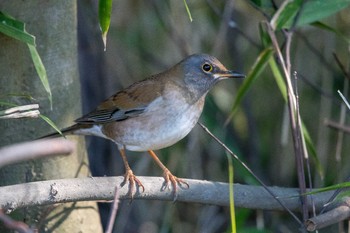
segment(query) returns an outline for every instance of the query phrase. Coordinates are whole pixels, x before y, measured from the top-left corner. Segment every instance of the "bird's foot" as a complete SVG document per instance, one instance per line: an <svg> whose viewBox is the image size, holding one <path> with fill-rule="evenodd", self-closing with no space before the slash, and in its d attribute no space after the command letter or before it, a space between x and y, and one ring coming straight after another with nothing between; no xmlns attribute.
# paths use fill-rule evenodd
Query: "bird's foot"
<svg viewBox="0 0 350 233"><path fill-rule="evenodd" d="M131 169L129 169L125 172L124 177L124 179L122 183L121 182L121 186L124 186L128 180L129 184L129 188L128 195L131 200L133 200L134 195L134 191L136 184L139 188L141 187L143 193L145 190L145 189L143 185L139 179L134 175Z"/></svg>
<svg viewBox="0 0 350 233"><path fill-rule="evenodd" d="M165 181L165 182L162 188L162 191L168 188L169 190L170 188L170 183L171 183L173 190L173 201L175 202L177 198L177 185L178 185L183 188L185 185L187 190L189 188L189 184L183 180L175 176L167 169L165 169L163 174Z"/></svg>

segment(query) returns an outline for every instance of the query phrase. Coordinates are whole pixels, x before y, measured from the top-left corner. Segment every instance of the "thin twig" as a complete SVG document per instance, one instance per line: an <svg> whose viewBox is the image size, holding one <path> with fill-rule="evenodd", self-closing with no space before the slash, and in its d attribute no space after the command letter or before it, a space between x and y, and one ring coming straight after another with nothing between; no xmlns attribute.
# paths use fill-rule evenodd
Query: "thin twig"
<svg viewBox="0 0 350 233"><path fill-rule="evenodd" d="M350 105L346 98L345 97L341 92L339 89L338 91L337 91L340 96L343 100L349 110L350 110Z"/></svg>
<svg viewBox="0 0 350 233"><path fill-rule="evenodd" d="M296 104L296 100L290 76L290 46L291 42L292 34L291 32L286 32L286 38L287 36L286 45L287 54L285 60L283 56L278 44L276 36L272 27L269 23L266 23L268 33L270 37L274 48L280 63L284 74L285 81L287 88L287 96L291 126L292 129L293 143L295 153L296 165L298 173L298 181L300 189L301 194L306 193L306 188L304 170L303 164L304 154L303 147L304 149L303 142L304 142L303 135L301 132L301 126L298 122L299 115ZM300 199L302 203L303 215L303 220L308 219L307 203L305 203L307 200L303 194Z"/></svg>
<svg viewBox="0 0 350 233"><path fill-rule="evenodd" d="M318 230L336 223L340 222L344 220L349 219L350 215L350 209L349 205L350 203L349 198L346 198L343 203L339 206L325 213L312 218L308 219L305 224L308 231L313 231Z"/></svg>
<svg viewBox="0 0 350 233"><path fill-rule="evenodd" d="M199 122L198 123L208 134L226 150L231 156L235 159L252 175L265 189L287 212L300 224L302 224L302 223L294 213L278 198L277 197L270 188L267 187L264 183L244 162L235 154L223 143L214 135L209 131L209 129Z"/></svg>
<svg viewBox="0 0 350 233"><path fill-rule="evenodd" d="M345 66L343 64L340 60L338 56L336 55L338 54L333 53L333 55L337 64L341 70L343 74L345 77L346 78L350 80L350 73L346 71Z"/></svg>
<svg viewBox="0 0 350 233"><path fill-rule="evenodd" d="M311 171L310 162L307 149L306 147L305 138L303 137L302 136L300 140L301 142L304 158L305 158L307 172L309 185L309 191L312 191L313 187ZM298 81L298 77L297 72L294 72L293 74L295 82L295 86L294 84L295 89L295 93L297 110L297 124L299 127L299 132L300 136L302 134L302 130L301 126L302 126L300 114L299 101ZM312 211L313 216L316 216L316 211L314 205L313 197L311 194L310 196L312 204L311 205L313 206ZM307 202L306 204L306 209L307 207ZM304 176L304 180L305 182L305 178Z"/></svg>
<svg viewBox="0 0 350 233"><path fill-rule="evenodd" d="M334 129L342 131L346 133L350 134L350 127L344 126L343 124L339 124L338 122L331 121L326 119L324 122L325 125L329 127L334 128Z"/></svg>
<svg viewBox="0 0 350 233"><path fill-rule="evenodd" d="M105 233L112 233L114 224L115 222L117 211L118 211L119 199L118 187L116 186L115 188L113 204L110 214L110 217L108 223L107 229Z"/></svg>

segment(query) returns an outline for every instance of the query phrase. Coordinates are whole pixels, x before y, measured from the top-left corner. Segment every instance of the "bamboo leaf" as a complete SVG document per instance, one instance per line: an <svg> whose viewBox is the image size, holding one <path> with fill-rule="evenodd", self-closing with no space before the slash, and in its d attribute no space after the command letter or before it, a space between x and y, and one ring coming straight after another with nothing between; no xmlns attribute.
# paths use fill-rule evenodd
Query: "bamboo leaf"
<svg viewBox="0 0 350 233"><path fill-rule="evenodd" d="M46 116L41 114L39 116L46 122L57 132L61 135L64 136L62 132L60 130L54 123L53 121Z"/></svg>
<svg viewBox="0 0 350 233"><path fill-rule="evenodd" d="M308 150L308 151L315 163L316 169L318 172L322 180L324 177L324 170L318 157L316 151L316 149L308 131L306 127L303 122L302 120L301 122L302 132L305 140L306 146Z"/></svg>
<svg viewBox="0 0 350 233"><path fill-rule="evenodd" d="M5 14L0 11L0 32L10 37L18 40L27 44L34 64L35 68L42 83L48 95L51 107L52 109L52 96L47 76L45 68L39 55L36 48L35 41L35 37L32 35L26 32L24 23L15 19L9 15Z"/></svg>
<svg viewBox="0 0 350 233"><path fill-rule="evenodd" d="M284 80L279 68L278 67L276 62L274 58L271 57L269 61L269 65L276 82L278 87L279 88L281 93L284 100L287 101L287 88Z"/></svg>
<svg viewBox="0 0 350 233"><path fill-rule="evenodd" d="M313 195L324 192L336 190L340 189L349 188L350 186L350 182L342 182L344 183L340 183L333 185L321 188L317 188L316 190L309 192L304 193L299 195L294 195L284 198L299 198L301 196L309 195ZM348 194L349 191L344 192ZM348 196L347 194L346 196Z"/></svg>
<svg viewBox="0 0 350 233"><path fill-rule="evenodd" d="M308 0L298 6L295 0L287 5L289 5L288 9L283 9L283 12L279 15L275 25L277 29L286 28L292 28L296 15L298 17L295 26L299 27L313 22L321 20L336 13L345 8L349 6L350 0ZM296 14L300 11L299 15Z"/></svg>
<svg viewBox="0 0 350 233"><path fill-rule="evenodd" d="M271 20L271 24L272 28L276 29L280 29L284 27L287 24L285 23L293 22L294 17L300 9L302 2L301 0L296 0L292 1L285 1L276 12Z"/></svg>
<svg viewBox="0 0 350 233"><path fill-rule="evenodd" d="M236 233L236 222L235 217L234 198L234 170L232 158L230 155L231 154L226 153L226 154L228 161L229 180L229 193L230 209L231 227L231 231L232 233Z"/></svg>
<svg viewBox="0 0 350 233"><path fill-rule="evenodd" d="M35 37L32 35L26 32L24 23L15 19L10 16L5 14L0 11L0 32L10 37L18 40L25 43L35 46Z"/></svg>
<svg viewBox="0 0 350 233"><path fill-rule="evenodd" d="M350 2L350 0L308 0L310 1L306 1L301 13L301 14L297 22L297 26L301 26L309 23L324 19L325 18L340 11L341 10L349 6ZM290 23L286 25L291 25L291 21Z"/></svg>
<svg viewBox="0 0 350 233"><path fill-rule="evenodd" d="M28 44L29 49L34 65L40 79L45 89L48 94L49 102L50 100L51 110L52 108L52 95L48 79L47 75L46 70L39 55L35 46Z"/></svg>
<svg viewBox="0 0 350 233"><path fill-rule="evenodd" d="M183 0L184 2L185 7L190 20L192 23L193 19L191 13L186 0Z"/></svg>
<svg viewBox="0 0 350 233"><path fill-rule="evenodd" d="M14 107L18 106L18 105L6 102L0 101L0 106L7 106Z"/></svg>
<svg viewBox="0 0 350 233"><path fill-rule="evenodd" d="M104 51L106 51L107 38L107 34L110 26L111 15L112 9L112 0L99 0L99 19L100 27L102 34L102 38L104 45Z"/></svg>
<svg viewBox="0 0 350 233"><path fill-rule="evenodd" d="M317 156L316 150L308 131L302 120L301 121L302 127L302 131L308 151L315 163L317 171L319 172L321 178L323 179L324 175L324 171L322 166ZM276 82L278 87L279 87L281 94L284 100L287 102L287 88L284 80L275 60L271 57L269 61L269 64Z"/></svg>
<svg viewBox="0 0 350 233"><path fill-rule="evenodd" d="M261 73L265 68L268 63L269 60L273 53L273 49L271 48L265 48L267 49L263 50L257 58L253 66L249 72L243 83L239 89L232 108L231 113L227 121L225 122L228 122L230 118L231 119L235 112L236 112L237 108L249 89L256 79Z"/></svg>
<svg viewBox="0 0 350 233"><path fill-rule="evenodd" d="M272 42L270 37L264 26L267 24L264 23L260 23L259 26L259 33L262 45L265 47L263 48L267 48L271 46Z"/></svg>

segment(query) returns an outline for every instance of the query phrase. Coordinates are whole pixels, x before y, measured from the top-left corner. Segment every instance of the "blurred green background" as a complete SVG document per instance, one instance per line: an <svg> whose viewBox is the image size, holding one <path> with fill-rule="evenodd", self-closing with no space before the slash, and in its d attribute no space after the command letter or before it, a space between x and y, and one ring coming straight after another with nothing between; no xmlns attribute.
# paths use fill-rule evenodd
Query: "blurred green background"
<svg viewBox="0 0 350 233"><path fill-rule="evenodd" d="M104 53L98 14L98 0L77 1L78 43L79 69L81 84L83 114L93 110L97 104L128 85L169 68L192 53L206 53L216 56L227 68L250 75L255 63L266 45L260 30L266 21L270 20L287 1L259 0L232 1L216 0L192 0L187 2L193 21L189 18L184 1L164 0L123 0L113 1L111 23L107 37L107 49ZM341 122L341 115L345 116L344 125L348 122L348 111L340 111L345 108L336 90L341 90L348 99L348 82L339 65L339 61L350 74L349 38L350 7L343 8L339 5L349 5L350 0L310 0L303 3L321 3L305 16L311 18L318 13L331 12L331 7L339 9L316 19L324 24L312 25L308 23L295 27L291 45L291 69L298 79L291 81L298 93L300 114L310 135L318 159L310 158L311 178L314 187L322 187L346 181L349 176L350 164L348 155L350 151L349 136L325 125L327 121ZM200 120L206 126L247 164L268 186L298 187L295 157L288 116L288 109L268 64L263 71L249 87L232 119L225 124L232 111L232 107L243 80L227 80L218 84L207 96L205 108ZM131 204L127 201L120 201L114 232L171 232L175 233L194 232L231 232L229 207L193 204L189 203L134 200ZM156 152L167 167L178 177L215 181L228 182L228 163L225 150L197 125L187 137L173 146ZM284 213L241 209L236 210L237 232L297 232L299 227L290 215ZM115 144L103 139L86 137L92 176L111 176L124 174L124 167ZM130 164L136 175L161 176L161 171L146 153L127 152ZM235 183L258 184L238 162L234 161ZM106 226L110 203L99 203L102 223ZM286 38L282 30L276 29L277 38L282 52L286 49ZM335 225L319 232L342 232L342 226ZM38 43L39 49L49 46ZM296 0L289 2L298 4L303 1ZM32 125L33 134L39 132ZM66 108L67 112L73 113L70 108ZM51 110L43 110L49 115ZM328 31L324 25L329 25Z"/></svg>
<svg viewBox="0 0 350 233"><path fill-rule="evenodd" d="M103 47L98 26L97 5L94 1L80 1L78 9L80 70L83 88L84 112L92 110L95 105L116 91L148 76L168 68L186 56L193 53L208 53L219 58L227 68L245 73L249 72L263 48L258 28L262 21L269 20L282 1L187 1L193 19L191 23L183 1L122 1L113 2L113 9L107 43L107 51L103 53ZM227 125L224 124L230 112L241 81L234 80L222 82L209 93L201 121L247 163L256 174L268 185L291 187L297 187L294 153L288 118L287 108L268 65L250 88L233 118ZM309 25L297 28L292 41L291 54L292 71L296 71L298 80L292 82L297 86L300 104L300 113L310 134L325 175L323 180L311 159L312 178L316 188L346 180L349 175L349 139L346 135L340 151L341 161L335 159L336 147L339 140L337 131L326 126L325 120L339 121L341 105L341 100L336 92L344 89L345 78L336 62L333 54L335 54L348 70L349 58L349 44L334 33ZM225 207L180 203L174 205L157 201L134 201L130 206L126 201L121 203L116 222L116 232L230 232L229 209ZM224 150L198 126L184 140L169 148L157 152L161 159L179 177L228 182L228 164ZM290 216L286 214L238 209L236 215L238 232L296 232L298 227ZM100 139L89 139L90 158L93 173L97 175L121 175L123 171L122 163L115 146ZM160 176L160 171L147 155L128 152L131 164L136 175ZM350 12L348 8L320 21L349 37ZM239 183L256 184L255 180L234 160L235 182ZM284 40L281 32L278 36L282 49ZM328 228L324 232L338 232L336 228ZM106 204L101 205L103 216L107 216L104 208Z"/></svg>

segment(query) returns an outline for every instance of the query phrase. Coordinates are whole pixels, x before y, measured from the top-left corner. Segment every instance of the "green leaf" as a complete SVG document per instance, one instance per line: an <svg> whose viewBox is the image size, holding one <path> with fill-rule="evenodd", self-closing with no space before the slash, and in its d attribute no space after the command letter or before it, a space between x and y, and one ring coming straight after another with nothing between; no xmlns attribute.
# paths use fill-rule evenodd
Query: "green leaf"
<svg viewBox="0 0 350 233"><path fill-rule="evenodd" d="M300 0L296 0L292 1L285 1L280 7L271 20L271 24L274 29L280 29L285 26L287 22L293 22L294 16L296 15L300 8L302 4L302 1Z"/></svg>
<svg viewBox="0 0 350 233"><path fill-rule="evenodd" d="M190 11L186 0L183 0L184 2L185 7L190 20L192 23L193 19Z"/></svg>
<svg viewBox="0 0 350 233"><path fill-rule="evenodd" d="M345 188L349 188L350 186L350 182L342 182L344 183L340 183L333 185L321 188L318 188L314 191L304 193L300 195L293 195L285 198L296 198L302 196L308 195L312 195L324 192L336 190Z"/></svg>
<svg viewBox="0 0 350 233"><path fill-rule="evenodd" d="M279 87L281 93L284 100L287 101L287 88L285 82L276 62L274 58L272 56L269 61L269 65L276 82L278 87Z"/></svg>
<svg viewBox="0 0 350 233"><path fill-rule="evenodd" d="M7 106L14 107L18 106L18 105L6 102L0 101L0 106Z"/></svg>
<svg viewBox="0 0 350 233"><path fill-rule="evenodd" d="M100 27L102 34L102 38L104 45L104 51L106 51L107 35L110 25L111 16L112 8L112 0L99 0L99 19Z"/></svg>
<svg viewBox="0 0 350 233"><path fill-rule="evenodd" d="M15 19L9 15L5 14L0 11L0 31L4 34L27 44L35 67L39 77L48 95L51 107L52 109L52 96L45 68L37 51L35 46L35 37L32 35L26 32L24 23Z"/></svg>
<svg viewBox="0 0 350 233"><path fill-rule="evenodd" d="M277 24L279 29L282 28L291 28L295 19L293 18L297 15L297 11L300 10L300 14L297 19L296 26L300 26L308 24L317 21L321 20L331 15L336 13L345 8L349 6L350 0L308 0L302 5L300 7L296 12L295 10L293 17L290 17L288 21L286 21L283 19L279 19ZM284 13L278 16L284 18ZM292 12L288 12L288 14L292 14ZM284 23L280 22L283 21Z"/></svg>
<svg viewBox="0 0 350 233"><path fill-rule="evenodd" d="M16 93L7 93L9 94L0 95L0 98L9 97L21 98L31 101L35 101L35 97L34 99L31 95L28 94Z"/></svg>
<svg viewBox="0 0 350 233"><path fill-rule="evenodd" d="M261 41L262 44L264 48L270 47L272 43L271 39L269 35L266 30L265 31L264 25L267 25L264 23L260 23L259 26L259 33Z"/></svg>
<svg viewBox="0 0 350 233"><path fill-rule="evenodd" d="M322 179L323 179L324 175L324 171L322 166L317 156L316 150L308 131L302 120L301 121L302 127L302 131L308 151L315 163L317 171L318 171ZM269 64L276 82L279 88L283 98L287 103L287 88L284 80L275 60L271 57L269 61Z"/></svg>
<svg viewBox="0 0 350 233"><path fill-rule="evenodd" d="M5 14L0 11L0 32L10 37L18 40L32 45L35 46L35 37L32 35L26 32L24 23L15 19L10 16Z"/></svg>
<svg viewBox="0 0 350 233"><path fill-rule="evenodd" d="M273 49L271 48L267 48L261 52L250 71L249 72L243 83L239 89L232 108L231 113L228 119L229 119L233 116L236 111L238 106L249 89L253 83L265 68L269 60L273 53Z"/></svg>
<svg viewBox="0 0 350 233"><path fill-rule="evenodd" d="M36 47L30 44L28 44L29 50L35 67L39 77L45 89L48 94L49 102L50 100L51 110L52 108L52 95L49 84L47 75L46 70L38 53Z"/></svg>
<svg viewBox="0 0 350 233"><path fill-rule="evenodd" d="M346 7L348 7L350 3L350 0L310 0L305 2L305 5L298 20L297 25L299 26L303 25L323 19L329 16L338 12Z"/></svg>
<svg viewBox="0 0 350 233"><path fill-rule="evenodd" d="M63 133L61 132L59 128L55 125L53 121L48 118L47 116L40 114L39 116L46 122L61 135L64 137Z"/></svg>
<svg viewBox="0 0 350 233"><path fill-rule="evenodd" d="M232 233L236 233L236 222L235 217L234 198L234 170L232 158L230 154L226 153L227 159L228 159L229 183L229 193L230 211L231 230Z"/></svg>
<svg viewBox="0 0 350 233"><path fill-rule="evenodd" d="M314 144L306 127L302 120L301 122L302 132L305 140L306 146L308 150L308 151L315 163L316 169L318 172L322 180L323 178L324 180L324 170L318 157L316 151Z"/></svg>

